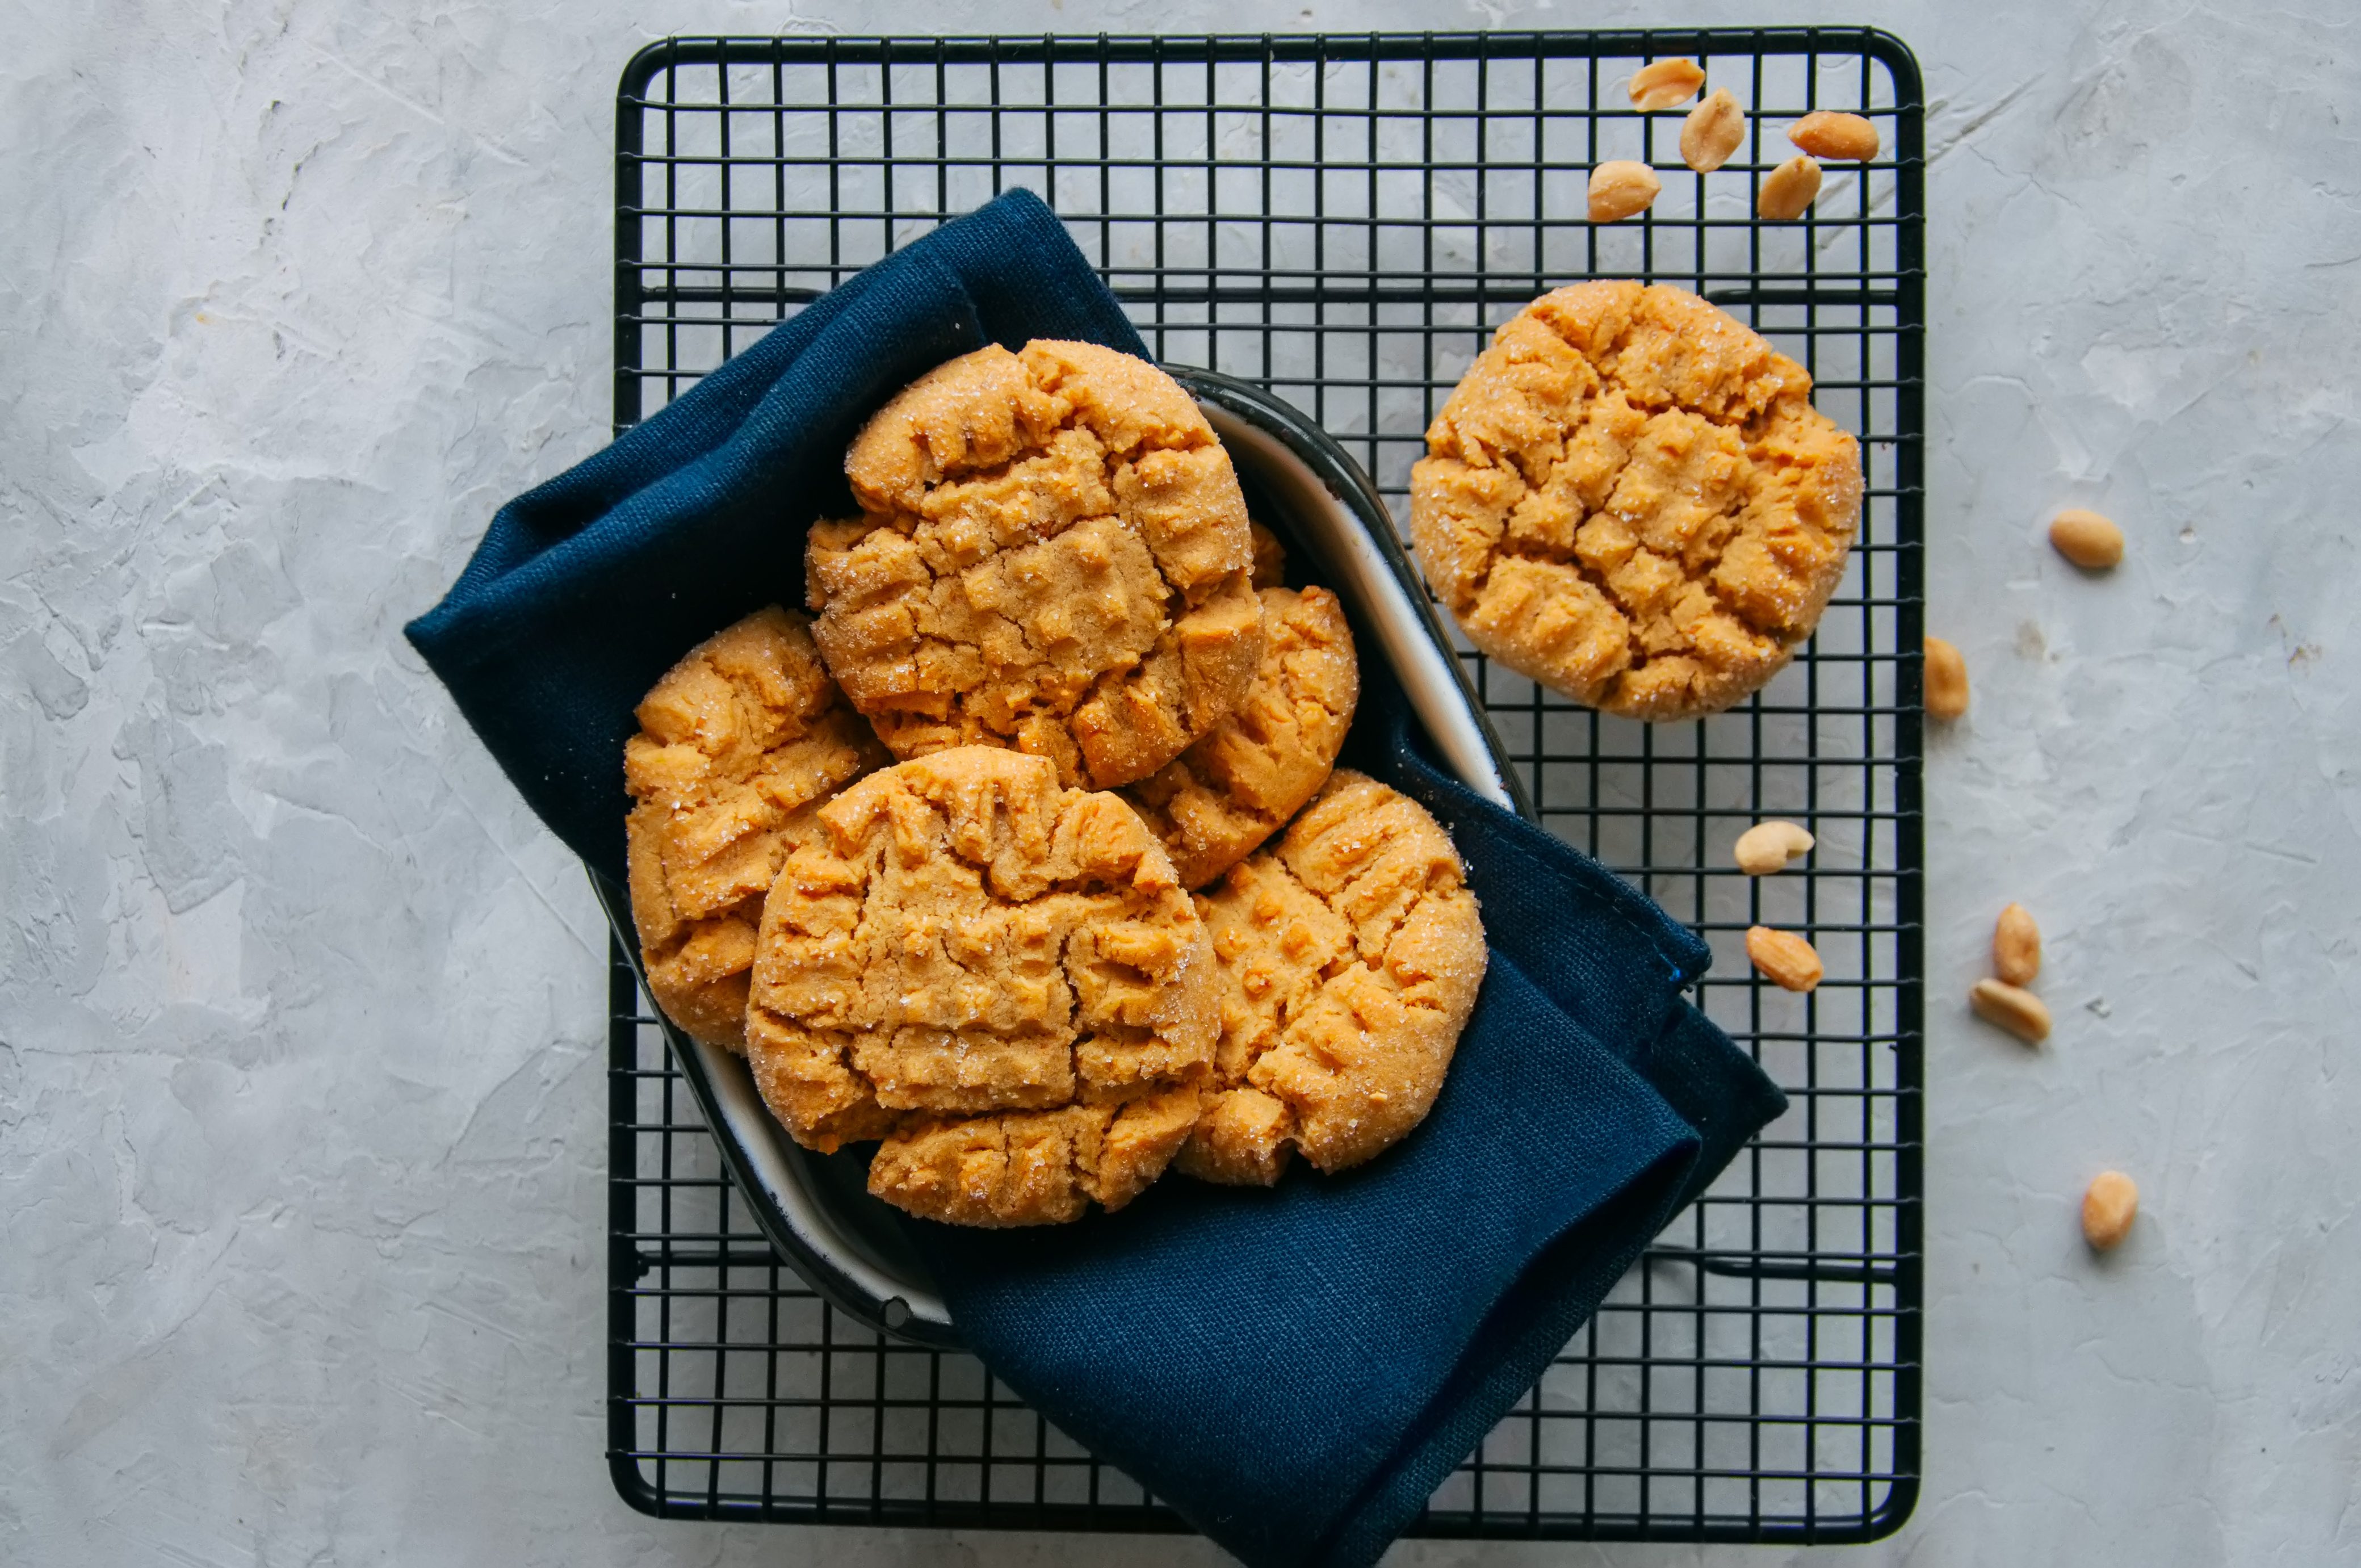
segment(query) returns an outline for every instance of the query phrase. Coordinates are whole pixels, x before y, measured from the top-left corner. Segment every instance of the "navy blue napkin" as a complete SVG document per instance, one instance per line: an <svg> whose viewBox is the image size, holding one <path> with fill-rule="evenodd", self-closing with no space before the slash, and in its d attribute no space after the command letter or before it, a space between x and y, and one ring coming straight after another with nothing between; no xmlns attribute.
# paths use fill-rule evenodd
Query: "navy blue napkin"
<svg viewBox="0 0 2361 1568"><path fill-rule="evenodd" d="M1482 904L1493 956L1477 1008L1433 1113L1400 1147L1338 1179L1295 1171L1272 1190L1211 1188L1173 1177L1119 1213L1050 1231L982 1234L908 1222L966 1338L994 1375L1254 1567L1372 1562L1571 1336L1657 1231L1784 1102L1755 1065L1680 997L1708 962L1704 946L1642 896L1562 842L1467 791L1435 764L1389 674L1370 661L1347 760L1416 796L1451 829ZM449 596L406 631L530 804L597 871L622 879L621 749L639 697L685 649L762 604L799 598L807 524L846 505L840 459L858 424L897 389L942 360L989 343L1076 337L1146 354L1120 308L1045 205L1017 192L928 235L817 302L600 454L504 507Z"/></svg>
<svg viewBox="0 0 2361 1568"><path fill-rule="evenodd" d="M1704 1188L1785 1102L1752 1061L1679 994L1708 965L1705 945L1636 891L1556 838L1475 795L1433 762L1390 674L1367 663L1348 761L1421 800L1452 833L1482 905L1491 962L1435 1109L1404 1143L1359 1169L1328 1179L1298 1168L1271 1190L1212 1188L1170 1177L1123 1211L1053 1230L984 1234L908 1221L961 1333L1005 1382L1094 1453L1118 1465L1253 1568L1370 1563L1416 1516L1435 1487L1530 1387L1669 1217Z"/></svg>
<svg viewBox="0 0 2361 1568"><path fill-rule="evenodd" d="M1046 204L1020 190L935 231L820 298L598 454L502 507L461 576L440 604L404 630L533 810L593 868L622 883L627 799L620 760L638 701L686 650L767 603L801 604L803 537L814 518L854 510L842 470L844 452L863 420L902 387L941 362L995 341L1014 349L1037 337L1090 340L1148 357L1130 321Z"/></svg>

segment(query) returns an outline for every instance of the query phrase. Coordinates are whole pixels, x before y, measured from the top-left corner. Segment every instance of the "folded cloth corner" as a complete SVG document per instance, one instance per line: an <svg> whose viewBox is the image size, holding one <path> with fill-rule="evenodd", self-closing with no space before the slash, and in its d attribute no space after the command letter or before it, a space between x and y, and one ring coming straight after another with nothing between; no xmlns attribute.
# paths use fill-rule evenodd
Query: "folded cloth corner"
<svg viewBox="0 0 2361 1568"><path fill-rule="evenodd" d="M1347 760L1420 799L1453 833L1483 907L1492 961L1452 1070L1426 1124L1364 1168L1330 1179L1298 1170L1271 1190L1211 1188L1171 1176L1121 1212L1045 1232L977 1233L906 1221L966 1338L988 1367L1057 1423L1256 1568L1371 1563L1544 1368L1668 1218L1784 1104L1759 1068L1680 996L1707 964L1705 946L1641 894L1555 838L1476 795L1433 763L1390 675L1371 661ZM687 648L765 603L798 598L807 525L848 502L840 463L858 424L910 379L984 343L1081 338L1146 356L1123 311L1047 206L1020 191L935 230L817 301L602 452L502 507L449 595L405 630L528 803L593 869L621 881L626 801L620 755L640 698Z"/></svg>
<svg viewBox="0 0 2361 1568"><path fill-rule="evenodd" d="M1785 1101L1757 1066L1680 994L1707 967L1704 943L1593 860L1467 789L1432 762L1390 674L1369 669L1348 760L1421 800L1452 833L1483 906L1491 959L1478 1001L1433 1111L1402 1145L1336 1178L1296 1169L1271 1190L1210 1188L1170 1176L1120 1212L1037 1233L979 1233L906 1220L962 1333L992 1370L1073 1438L1126 1471L1251 1567L1360 1568L1408 1527L1441 1482L1533 1385L1665 1222L1708 1184Z"/></svg>
<svg viewBox="0 0 2361 1568"><path fill-rule="evenodd" d="M620 760L638 701L687 649L763 604L801 602L803 538L815 517L852 510L841 464L860 423L904 386L944 361L994 342L1014 349L1037 337L1082 339L1148 356L1135 328L1053 213L1031 192L1015 190L866 269L774 329L598 454L503 506L447 596L404 631L535 813L598 872L622 882L627 799Z"/></svg>

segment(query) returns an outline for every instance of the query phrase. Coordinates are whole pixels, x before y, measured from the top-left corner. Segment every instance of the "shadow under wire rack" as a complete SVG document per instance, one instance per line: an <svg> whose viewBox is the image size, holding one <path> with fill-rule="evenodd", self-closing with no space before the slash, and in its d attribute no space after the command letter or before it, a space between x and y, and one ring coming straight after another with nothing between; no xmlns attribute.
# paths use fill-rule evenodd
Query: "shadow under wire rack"
<svg viewBox="0 0 2361 1568"><path fill-rule="evenodd" d="M950 216L1020 185L1048 199L1161 357L1258 380L1319 420L1370 472L1399 517L1430 418L1497 325L1544 289L1589 277L1641 277L1701 291L1811 369L1818 407L1861 436L1868 498L1850 569L1808 649L1752 701L1706 721L1650 726L1598 715L1462 652L1548 826L1643 888L1709 941L1717 960L1697 1000L1784 1087L1792 1105L1656 1243L1521 1402L1434 1495L1412 1534L1466 1537L1849 1541L1890 1533L1916 1502L1920 1455L1923 104L1916 62L1898 39L1869 29L1126 38L675 38L642 49L624 72L619 101L615 414L619 430L645 417L805 303ZM1126 1475L1091 1457L964 1356L893 1342L837 1314L776 1258L734 1190L620 950L612 954L609 1463L633 1506L669 1517L1147 1532L1187 1528ZM1716 174L1689 172L1675 147L1682 113L1637 114L1623 84L1642 62L1687 55L1748 108L1748 140ZM1754 199L1795 116L1823 106L1867 114L1882 136L1874 161L1834 167L1806 222L1758 222ZM1807 934L1828 972L1810 995L1786 994L1751 973L1741 934L1757 922ZM1587 170L1610 157L1652 163L1664 188L1644 217L1607 226L1586 222ZM1818 839L1806 868L1748 879L1730 861L1737 833L1772 815L1802 820Z"/></svg>

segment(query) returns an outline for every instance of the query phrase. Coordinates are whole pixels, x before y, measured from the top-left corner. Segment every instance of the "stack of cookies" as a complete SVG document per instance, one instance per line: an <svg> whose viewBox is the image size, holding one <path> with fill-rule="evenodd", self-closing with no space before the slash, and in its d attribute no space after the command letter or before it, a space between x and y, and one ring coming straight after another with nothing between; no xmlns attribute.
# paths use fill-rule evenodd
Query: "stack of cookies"
<svg viewBox="0 0 2361 1568"><path fill-rule="evenodd" d="M680 1028L745 1053L766 1103L798 1143L819 1151L875 1140L870 1190L915 1214L977 1226L1060 1223L1125 1204L1171 1166L1212 1182L1272 1184L1296 1152L1324 1173L1361 1164L1400 1139L1433 1104L1488 959L1477 904L1450 839L1416 802L1336 763L1358 695L1353 637L1334 593L1288 586L1279 541L1251 522L1232 462L1192 399L1153 365L1090 344L1042 342L964 355L909 386L860 430L845 462L860 516L814 525L807 547L808 621L774 606L695 648L647 696L627 752L631 893L650 991ZM1547 294L1502 327L1441 411L1412 477L1412 534L1428 582L1478 650L1600 710L1660 720L1712 713L1762 686L1808 637L1844 570L1861 506L1858 446L1811 405L1805 369L1700 298L1662 286L1595 281Z"/></svg>
<svg viewBox="0 0 2361 1568"><path fill-rule="evenodd" d="M1431 1107L1474 1002L1487 956L1477 907L1450 839L1414 801L1335 764L1357 697L1357 663L1341 603L1323 587L1288 588L1278 541L1251 524L1231 461L1192 399L1153 365L1089 344L1040 342L962 356L908 387L859 432L845 463L861 516L815 525L807 550L809 620L770 607L692 650L647 696L626 754L631 902L651 993L681 1029L745 1053L765 1102L797 1142L821 1151L874 1139L870 1190L917 1215L976 1226L1060 1223L1125 1204L1173 1164L1209 1181L1273 1183L1296 1150L1323 1172L1358 1165L1401 1138Z"/></svg>

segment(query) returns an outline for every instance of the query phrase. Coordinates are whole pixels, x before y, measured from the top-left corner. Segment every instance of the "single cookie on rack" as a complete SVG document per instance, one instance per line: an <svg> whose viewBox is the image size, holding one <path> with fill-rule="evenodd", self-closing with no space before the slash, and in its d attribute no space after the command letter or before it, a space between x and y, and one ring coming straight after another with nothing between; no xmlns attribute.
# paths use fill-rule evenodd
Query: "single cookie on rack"
<svg viewBox="0 0 2361 1568"><path fill-rule="evenodd" d="M1160 1171L1187 1132L1211 1059L1217 1019L1212 957L1202 922L1161 848L1120 797L1062 787L1049 761L994 748L967 746L933 753L873 773L818 809L821 831L787 856L763 907L748 1018L748 1054L763 1099L797 1141L819 1151L882 1136L870 1190L910 1212L957 1223L1004 1225L1071 1221L1093 1200L1116 1208Z"/></svg>
<svg viewBox="0 0 2361 1568"><path fill-rule="evenodd" d="M1198 888L1211 883L1275 834L1325 783L1345 737L1358 695L1358 673L1351 633L1341 602L1334 593L1316 586L1300 590L1273 587L1261 590L1265 648L1256 680L1238 709L1154 775L1122 791L1169 852L1184 886Z"/></svg>
<svg viewBox="0 0 2361 1568"><path fill-rule="evenodd" d="M749 616L694 649L657 683L635 710L642 730L625 743L625 777L635 806L625 821L631 903L649 991L673 1022L700 1040L742 1049L749 981L762 904L794 838L808 828L811 805L889 759L865 722L840 701L801 617L774 606Z"/></svg>
<svg viewBox="0 0 2361 1568"><path fill-rule="evenodd" d="M1248 576L1253 560L1244 500L1228 456L1193 400L1156 366L1096 345L1037 340L1018 354L993 345L948 362L905 389L865 424L849 449L845 467L862 516L814 525L807 549L807 592L818 641L831 672L895 755L906 759L967 743L1004 746L1050 759L1067 784L1109 788L1150 775L1234 709L1250 685L1261 651L1260 609Z"/></svg>
<svg viewBox="0 0 2361 1568"><path fill-rule="evenodd" d="M1807 373L1704 299L1667 286L1599 280L1554 291L1509 321L1467 372L1426 433L1429 454L1411 471L1411 521L1417 555L1429 583L1477 648L1512 669L1600 710L1647 719L1675 719L1722 710L1764 685L1809 636L1842 574L1860 515L1862 485L1857 441L1812 407Z"/></svg>
<svg viewBox="0 0 2361 1568"><path fill-rule="evenodd" d="M1274 847L1244 861L1197 904L1211 934L1223 985L1214 1083L1178 1168L1212 1182L1268 1185L1277 1181L1293 1148L1323 1172L1361 1164L1400 1139L1425 1116L1442 1085L1486 970L1488 953L1477 905L1450 838L1415 801L1365 775L1341 769Z"/></svg>

